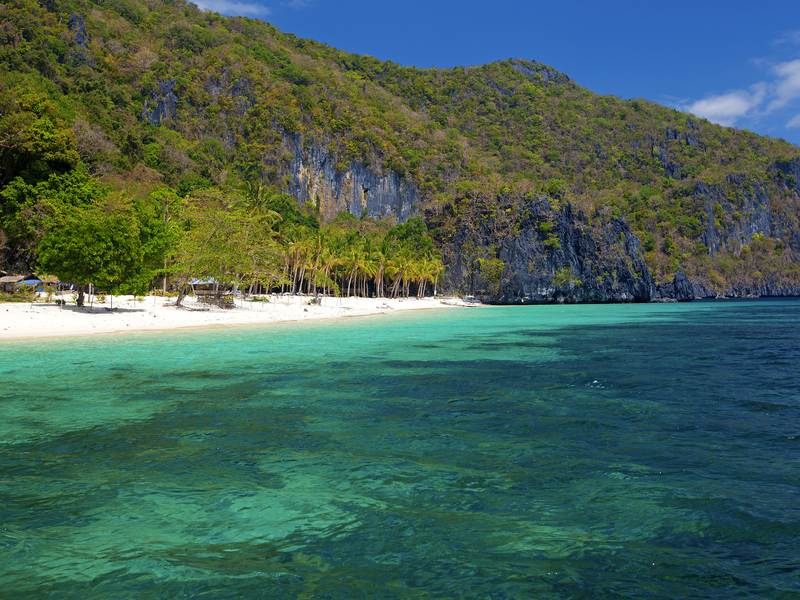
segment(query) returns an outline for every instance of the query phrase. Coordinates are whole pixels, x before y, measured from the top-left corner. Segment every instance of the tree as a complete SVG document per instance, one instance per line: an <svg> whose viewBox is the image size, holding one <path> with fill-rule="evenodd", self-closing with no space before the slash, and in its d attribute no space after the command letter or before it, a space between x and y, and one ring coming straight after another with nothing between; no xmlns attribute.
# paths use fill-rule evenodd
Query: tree
<svg viewBox="0 0 800 600"><path fill-rule="evenodd" d="M16 177L0 194L2 209L0 216L0 224L5 231L11 243L32 257L43 234L52 227L52 220L60 213L74 209L80 209L105 200L106 193L97 180L91 177L85 167L80 166L72 171L62 174L53 173L47 179L34 184L26 183L22 177Z"/></svg>
<svg viewBox="0 0 800 600"><path fill-rule="evenodd" d="M480 273L486 286L486 289L491 296L497 295L499 292L502 275L506 264L498 258L479 258L478 262L480 266Z"/></svg>
<svg viewBox="0 0 800 600"><path fill-rule="evenodd" d="M319 221L315 216L302 212L294 197L288 194L281 193L274 189L250 182L246 185L245 190L246 198L245 202L254 210L258 212L273 211L282 217L280 221L276 223L274 229L279 232L289 226L301 226L313 229L319 229Z"/></svg>
<svg viewBox="0 0 800 600"><path fill-rule="evenodd" d="M233 286L235 290L239 285L259 283L269 287L283 280L283 257L275 240L275 233L272 228L277 220L275 214L268 210L266 215L252 210L236 196L232 196L219 190L211 190L199 193L188 201L183 213L186 231L178 242L173 255L174 261L171 270L185 281L176 304L181 303L187 282L191 278L212 278L219 284Z"/></svg>
<svg viewBox="0 0 800 600"><path fill-rule="evenodd" d="M404 223L391 229L389 233L394 236L397 240L420 254L433 252L434 248L433 244L433 240L428 233L427 228L422 217L417 216L410 219Z"/></svg>
<svg viewBox="0 0 800 600"><path fill-rule="evenodd" d="M566 292L581 284L581 280L576 278L574 270L571 266L566 266L559 269L555 272L552 280L552 284L557 290Z"/></svg>
<svg viewBox="0 0 800 600"><path fill-rule="evenodd" d="M156 234L152 238L152 244L146 250L145 255L153 261L158 260L160 265L163 261L163 268L160 272L162 279L162 293L166 295L167 266L168 255L179 237L179 232L177 227L178 217L180 210L180 199L172 188L160 188L150 194L148 203L140 209L141 219L147 225L149 230Z"/></svg>
<svg viewBox="0 0 800 600"><path fill-rule="evenodd" d="M42 271L55 275L62 281L75 281L79 287L78 306L84 306L84 284L92 283L99 288L112 293L122 291L140 292L143 282L147 280L143 261L144 254L139 226L135 213L129 206L123 205L117 207L92 205L83 208L64 211L55 217L51 228L43 235L38 248L38 265Z"/></svg>
<svg viewBox="0 0 800 600"><path fill-rule="evenodd" d="M64 173L77 165L80 159L76 147L75 135L67 123L59 116L56 106L44 96L26 88L16 95L0 82L0 185L7 183L20 174L27 182L34 182L46 179L52 173Z"/></svg>

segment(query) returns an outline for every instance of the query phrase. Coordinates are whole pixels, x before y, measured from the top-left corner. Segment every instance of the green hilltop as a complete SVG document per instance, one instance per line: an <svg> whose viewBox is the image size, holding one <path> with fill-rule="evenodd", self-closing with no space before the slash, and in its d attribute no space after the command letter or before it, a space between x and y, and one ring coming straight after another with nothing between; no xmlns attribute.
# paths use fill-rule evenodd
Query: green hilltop
<svg viewBox="0 0 800 600"><path fill-rule="evenodd" d="M642 99L628 100L593 93L547 65L522 58L453 69L418 69L349 53L285 33L262 21L201 11L191 3L150 0L57 1L4 0L0 6L0 169L6 271L23 263L36 264L37 232L24 210L31 188L53 176L83 170L115 197L145 198L164 187L187 199L216 189L222 195L260 185L295 197L303 213L326 224L349 212L362 234L381 233L419 214L445 261L449 288L482 292L492 298L522 297L543 286L555 291L539 298L607 301L627 297L611 293L629 279L652 282L634 297L641 301L680 271L710 293L771 295L800 289L800 148L784 141L718 125Z"/></svg>

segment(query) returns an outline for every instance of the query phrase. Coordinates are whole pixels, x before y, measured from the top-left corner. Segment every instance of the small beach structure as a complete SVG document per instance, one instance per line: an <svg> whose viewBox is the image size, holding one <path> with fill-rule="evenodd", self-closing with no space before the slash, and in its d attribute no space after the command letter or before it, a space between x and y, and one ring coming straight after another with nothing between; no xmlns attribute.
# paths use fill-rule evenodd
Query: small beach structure
<svg viewBox="0 0 800 600"><path fill-rule="evenodd" d="M0 290L7 292L14 292L16 288L24 283L25 277L21 275L12 275L0 277Z"/></svg>
<svg viewBox="0 0 800 600"><path fill-rule="evenodd" d="M233 295L233 290L228 286L220 285L214 278L204 280L194 280L189 283L198 301L202 303L214 305L223 308L234 308Z"/></svg>
<svg viewBox="0 0 800 600"><path fill-rule="evenodd" d="M40 280L42 284L47 285L51 285L56 286L61 283L57 277L52 275L43 274L38 274L36 277Z"/></svg>

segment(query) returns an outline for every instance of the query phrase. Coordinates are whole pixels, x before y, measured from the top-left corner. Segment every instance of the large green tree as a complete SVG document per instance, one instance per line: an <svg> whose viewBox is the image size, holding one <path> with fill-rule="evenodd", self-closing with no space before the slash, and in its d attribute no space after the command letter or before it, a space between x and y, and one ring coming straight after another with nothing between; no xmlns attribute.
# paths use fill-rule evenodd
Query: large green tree
<svg viewBox="0 0 800 600"><path fill-rule="evenodd" d="M146 200L137 201L136 204L142 238L145 265L153 271L152 276L162 276L162 292L166 294L166 280L168 273L168 258L180 238L180 217L182 201L171 188L159 188L151 193Z"/></svg>
<svg viewBox="0 0 800 600"><path fill-rule="evenodd" d="M90 283L103 290L111 293L143 291L149 278L144 261L144 251L139 224L135 210L128 204L113 206L92 205L61 212L53 220L52 225L42 237L38 247L38 263L40 270L57 276L60 280L77 282L79 288L78 305L83 306L85 284Z"/></svg>
<svg viewBox="0 0 800 600"><path fill-rule="evenodd" d="M5 232L10 242L29 259L35 258L36 248L43 234L52 226L54 218L60 213L75 209L80 209L105 200L106 191L95 178L91 177L85 167L79 165L77 169L64 173L51 173L46 179L33 183L29 183L19 176L0 192L0 226Z"/></svg>
<svg viewBox="0 0 800 600"><path fill-rule="evenodd" d="M184 282L178 301L179 306L182 300L186 282L194 278L210 278L222 285L236 287L260 283L268 287L280 282L283 277L283 257L275 238L274 225L281 217L270 210L254 210L236 194L215 189L199 192L188 199L183 214L186 230L178 242L173 257L172 271Z"/></svg>

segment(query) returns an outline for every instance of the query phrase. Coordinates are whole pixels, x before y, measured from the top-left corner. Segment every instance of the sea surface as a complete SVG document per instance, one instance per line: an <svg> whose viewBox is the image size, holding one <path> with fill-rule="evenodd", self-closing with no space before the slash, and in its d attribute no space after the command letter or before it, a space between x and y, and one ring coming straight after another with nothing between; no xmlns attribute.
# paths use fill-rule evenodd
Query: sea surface
<svg viewBox="0 0 800 600"><path fill-rule="evenodd" d="M670 304L469 308L254 328L137 334L0 344L0 598L130 599L589 598L800 598L800 299Z"/></svg>

